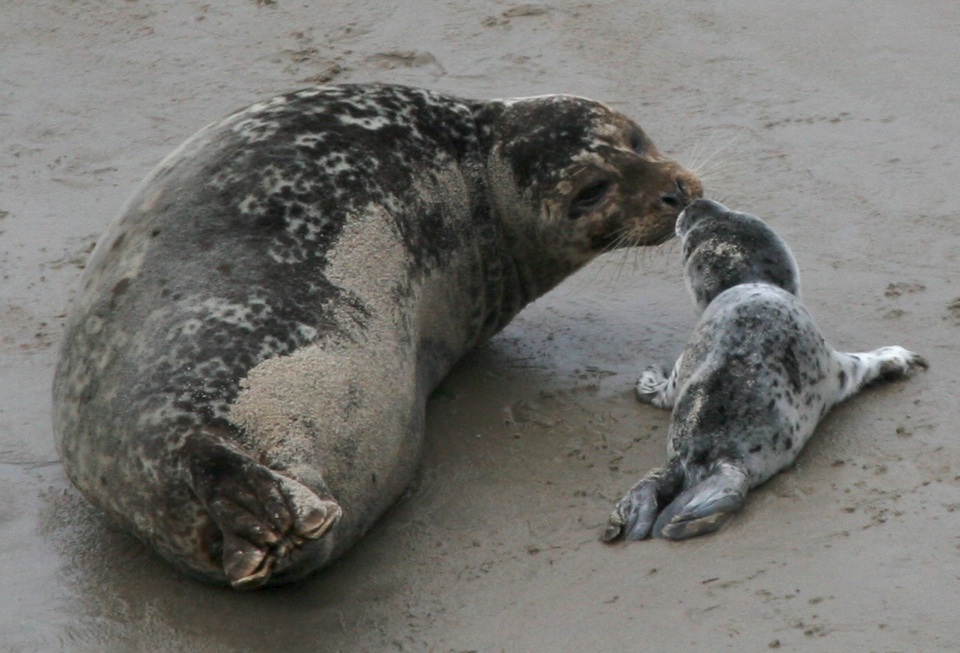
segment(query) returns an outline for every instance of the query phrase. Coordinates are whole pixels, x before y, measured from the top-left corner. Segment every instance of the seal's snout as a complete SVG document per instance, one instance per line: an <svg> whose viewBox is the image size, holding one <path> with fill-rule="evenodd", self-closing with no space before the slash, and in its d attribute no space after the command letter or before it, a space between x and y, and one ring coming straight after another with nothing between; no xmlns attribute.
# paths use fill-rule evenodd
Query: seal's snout
<svg viewBox="0 0 960 653"><path fill-rule="evenodd" d="M687 191L686 186L682 180L675 181L675 191L661 195L660 199L660 203L665 206L679 209L687 205L690 199Z"/></svg>
<svg viewBox="0 0 960 653"><path fill-rule="evenodd" d="M671 191L660 196L659 201L662 207L680 210L687 206L695 200L702 197L703 192L702 185L697 178L690 174L675 177L674 186Z"/></svg>
<svg viewBox="0 0 960 653"><path fill-rule="evenodd" d="M677 237L682 238L692 228L694 224L704 218L721 216L729 212L727 208L718 202L700 197L688 204L678 217L676 223L675 228Z"/></svg>

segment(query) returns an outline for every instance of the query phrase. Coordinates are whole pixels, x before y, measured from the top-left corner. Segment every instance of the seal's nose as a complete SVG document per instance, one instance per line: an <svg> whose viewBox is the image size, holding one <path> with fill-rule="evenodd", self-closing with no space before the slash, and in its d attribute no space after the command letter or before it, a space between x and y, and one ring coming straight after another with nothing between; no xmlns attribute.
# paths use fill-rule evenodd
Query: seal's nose
<svg viewBox="0 0 960 653"><path fill-rule="evenodd" d="M686 183L681 179L675 180L675 191L660 196L660 203L665 206L678 209L687 206L693 198L689 192Z"/></svg>

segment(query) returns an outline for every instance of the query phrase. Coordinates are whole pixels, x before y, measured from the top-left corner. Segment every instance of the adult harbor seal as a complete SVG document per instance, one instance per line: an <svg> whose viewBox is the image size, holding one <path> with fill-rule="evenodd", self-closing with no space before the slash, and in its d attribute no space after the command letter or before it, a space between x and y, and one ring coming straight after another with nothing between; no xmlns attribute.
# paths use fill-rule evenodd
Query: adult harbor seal
<svg viewBox="0 0 960 653"><path fill-rule="evenodd" d="M157 167L139 188L92 255L67 326L54 384L54 420L58 449L69 477L87 497L186 573L241 589L296 580L336 559L360 537L408 485L419 459L427 395L464 353L499 331L526 305L607 248L657 244L670 236L678 212L703 190L695 175L663 157L636 123L598 102L571 96L474 101L393 85L344 85L306 89L254 105L200 131Z"/></svg>
<svg viewBox="0 0 960 653"><path fill-rule="evenodd" d="M668 464L647 474L616 504L602 537L606 542L617 539L640 540L651 534L674 540L715 532L743 503L747 490L761 484L792 463L829 409L871 383L910 376L918 368L928 367L923 357L895 345L864 353L840 353L828 345L799 298L799 272L789 248L768 226L755 216L733 212L711 200L696 200L677 219L676 232L681 241L686 284L701 315L691 339L670 373L652 366L638 379L637 394L642 401L673 410L668 435Z"/></svg>

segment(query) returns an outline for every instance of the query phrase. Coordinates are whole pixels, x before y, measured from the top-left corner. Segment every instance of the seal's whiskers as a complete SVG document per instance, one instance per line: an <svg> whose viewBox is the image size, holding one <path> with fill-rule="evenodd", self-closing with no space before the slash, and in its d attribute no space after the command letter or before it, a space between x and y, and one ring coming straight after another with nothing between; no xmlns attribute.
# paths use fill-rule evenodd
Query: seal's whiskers
<svg viewBox="0 0 960 653"><path fill-rule="evenodd" d="M733 146L742 138L746 128L738 128L734 134L710 150L707 149L706 141L698 140L693 144L691 154L686 164L701 180L706 188L711 188L711 192L706 194L711 197L718 197L717 185L722 186L739 178L744 170L742 162Z"/></svg>

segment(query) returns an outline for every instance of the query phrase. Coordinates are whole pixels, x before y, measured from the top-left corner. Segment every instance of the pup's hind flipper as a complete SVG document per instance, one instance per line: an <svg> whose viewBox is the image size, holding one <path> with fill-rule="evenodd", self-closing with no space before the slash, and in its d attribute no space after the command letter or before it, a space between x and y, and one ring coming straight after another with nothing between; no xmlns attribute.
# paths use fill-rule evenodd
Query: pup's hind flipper
<svg viewBox="0 0 960 653"><path fill-rule="evenodd" d="M670 501L682 487L684 475L678 460L672 460L666 466L654 469L643 477L616 505L611 514L601 539L607 543L620 539L631 540L640 540L648 537L660 507Z"/></svg>
<svg viewBox="0 0 960 653"><path fill-rule="evenodd" d="M742 463L726 461L717 464L712 472L699 483L691 488L679 494L660 514L653 526L653 536L676 540L712 533L721 527L742 505L749 487L748 477Z"/></svg>

